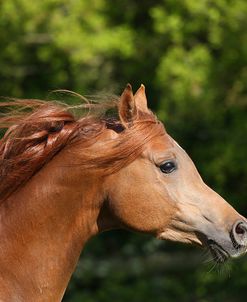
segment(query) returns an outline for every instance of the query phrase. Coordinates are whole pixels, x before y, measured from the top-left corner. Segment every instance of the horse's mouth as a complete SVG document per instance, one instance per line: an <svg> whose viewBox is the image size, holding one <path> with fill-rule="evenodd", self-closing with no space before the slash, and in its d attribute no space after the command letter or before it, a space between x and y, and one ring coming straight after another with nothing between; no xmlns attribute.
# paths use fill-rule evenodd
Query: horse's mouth
<svg viewBox="0 0 247 302"><path fill-rule="evenodd" d="M228 252L221 246L213 240L208 240L208 246L211 253L213 257L214 261L220 264L222 264L227 261L227 260L230 256Z"/></svg>

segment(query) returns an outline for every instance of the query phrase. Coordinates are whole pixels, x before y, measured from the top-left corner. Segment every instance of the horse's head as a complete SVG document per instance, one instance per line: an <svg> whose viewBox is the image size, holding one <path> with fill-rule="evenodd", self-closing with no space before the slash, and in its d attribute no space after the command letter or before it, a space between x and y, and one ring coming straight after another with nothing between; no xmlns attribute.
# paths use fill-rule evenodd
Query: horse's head
<svg viewBox="0 0 247 302"><path fill-rule="evenodd" d="M220 196L204 183L191 159L186 153L164 130L145 143L142 154L129 164L115 173L107 177L107 187L108 205L111 212L120 225L136 231L151 233L160 238L189 243L194 243L209 247L216 261L223 262L229 257L236 257L246 252L247 242L247 221L231 206ZM127 131L131 131L138 122L150 119L151 114L147 107L144 85L139 89L133 97L131 86L127 86L120 99L119 112L120 118ZM150 127L161 127L160 123L156 122L150 123ZM115 132L115 136L122 135Z"/></svg>

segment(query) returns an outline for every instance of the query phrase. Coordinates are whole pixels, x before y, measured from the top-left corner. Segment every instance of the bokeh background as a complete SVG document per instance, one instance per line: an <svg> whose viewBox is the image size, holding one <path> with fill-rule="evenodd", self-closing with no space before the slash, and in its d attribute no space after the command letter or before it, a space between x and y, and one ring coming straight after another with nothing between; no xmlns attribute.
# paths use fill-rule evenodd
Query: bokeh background
<svg viewBox="0 0 247 302"><path fill-rule="evenodd" d="M145 83L150 106L165 124L168 132L188 151L206 182L233 204L241 213L247 216L247 27L247 0L116 0L0 0L0 95L7 96L46 99L50 91L61 88L72 90L85 95L97 94L120 94L126 83L130 82L136 90L141 83ZM84 251L64 297L63 302L127 302L168 302L172 301L205 302L233 302L246 301L247 277L247 256L234 261L223 267L215 267L198 248L167 242L160 242L148 236L120 231L113 231L101 235L91 240Z"/></svg>

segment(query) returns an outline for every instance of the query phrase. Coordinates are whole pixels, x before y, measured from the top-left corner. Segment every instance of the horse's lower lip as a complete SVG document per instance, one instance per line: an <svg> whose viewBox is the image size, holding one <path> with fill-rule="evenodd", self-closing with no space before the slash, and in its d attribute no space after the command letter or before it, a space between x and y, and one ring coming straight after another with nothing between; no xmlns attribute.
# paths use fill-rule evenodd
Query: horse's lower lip
<svg viewBox="0 0 247 302"><path fill-rule="evenodd" d="M214 241L212 240L211 239L208 243L209 248L215 262L222 264L223 263L230 257L229 253L221 246Z"/></svg>

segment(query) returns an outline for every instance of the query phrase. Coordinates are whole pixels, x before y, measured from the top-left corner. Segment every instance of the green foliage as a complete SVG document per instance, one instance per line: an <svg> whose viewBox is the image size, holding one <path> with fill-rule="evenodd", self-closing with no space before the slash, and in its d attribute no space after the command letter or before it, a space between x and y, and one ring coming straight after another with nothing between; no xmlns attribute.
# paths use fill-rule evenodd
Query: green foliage
<svg viewBox="0 0 247 302"><path fill-rule="evenodd" d="M247 125L246 113L247 101L246 95L247 69L247 0L159 0L155 1L115 0L44 0L40 1L20 0L1 0L0 5L0 94L7 96L45 98L50 91L59 88L71 89L83 94L91 94L96 92L119 93L128 81L136 88L143 82L146 86L151 106L165 123L167 129L190 154L207 182L230 201L238 209L247 217L247 163L246 159L247 149L246 139ZM200 264L200 256L195 248L185 248L181 245L163 243L158 245L153 239L122 232L113 232L94 239L88 246L74 275L64 300L73 302L118 301L158 301L236 302L245 300L247 264L245 257L231 264L231 273L208 272L209 266Z"/></svg>

